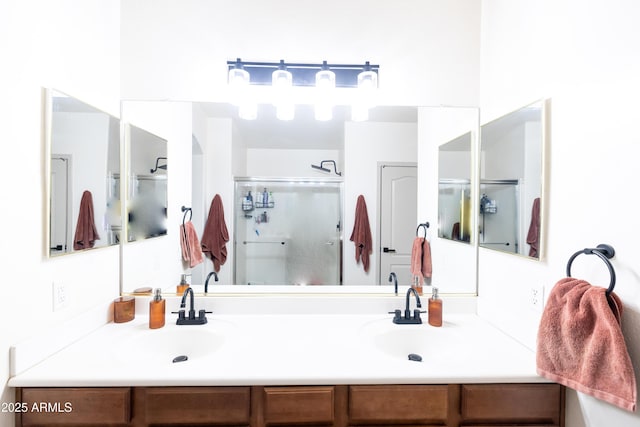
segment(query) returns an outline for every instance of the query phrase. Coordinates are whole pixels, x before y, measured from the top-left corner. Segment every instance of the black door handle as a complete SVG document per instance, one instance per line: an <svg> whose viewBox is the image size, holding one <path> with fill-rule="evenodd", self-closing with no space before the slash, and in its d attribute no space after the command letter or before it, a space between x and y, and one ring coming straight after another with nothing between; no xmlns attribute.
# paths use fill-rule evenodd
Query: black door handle
<svg viewBox="0 0 640 427"><path fill-rule="evenodd" d="M392 253L397 251L395 249L391 249L387 247L383 247L383 252L386 253Z"/></svg>

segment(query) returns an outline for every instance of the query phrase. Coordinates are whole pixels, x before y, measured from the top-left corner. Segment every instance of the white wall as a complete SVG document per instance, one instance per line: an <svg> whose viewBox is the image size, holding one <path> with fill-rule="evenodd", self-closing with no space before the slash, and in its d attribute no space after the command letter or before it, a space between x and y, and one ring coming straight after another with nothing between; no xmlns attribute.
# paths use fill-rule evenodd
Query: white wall
<svg viewBox="0 0 640 427"><path fill-rule="evenodd" d="M322 160L335 160L338 173L343 171L343 167L340 157L342 151L338 150L302 149L257 149L248 149L246 153L246 176L263 177L286 177L309 178L340 178L332 172L331 174L310 168L312 164L319 165ZM331 164L327 167L332 168Z"/></svg>
<svg viewBox="0 0 640 427"><path fill-rule="evenodd" d="M527 296L532 285L544 285L546 295L558 279L564 277L567 259L576 251L602 243L613 244L617 254L612 261L618 277L615 291L626 305L622 325L637 375L640 379L640 268L637 261L640 257L635 228L637 160L640 155L640 137L637 131L638 113L637 101L640 95L640 33L636 24L640 18L640 4L632 0L597 1L572 1L482 0L481 110L483 123L542 97L551 97L551 127L548 159L549 179L546 244L546 259L539 262L482 249L479 254L480 313L530 347L534 347L540 313L529 308ZM640 426L640 415L628 413L571 391L568 395L567 427ZM605 287L609 282L608 273L601 261L584 256L574 262L572 274Z"/></svg>
<svg viewBox="0 0 640 427"><path fill-rule="evenodd" d="M405 0L400 7L394 0L379 0L373 3L349 2L338 0L325 0L321 4L296 0L274 0L267 2L242 0L223 3L198 0L128 0L122 2L122 19L123 41L122 48L123 78L122 93L124 98L228 101L226 60L270 61L315 62L356 63L368 60L381 66L379 81L381 105L477 105L477 78L479 70L479 0Z"/></svg>
<svg viewBox="0 0 640 427"><path fill-rule="evenodd" d="M119 116L120 64L119 3L108 0L9 0L0 2L0 49L3 65L0 69L0 118L0 133L4 142L6 156L0 175L3 191L0 221L5 229L0 244L3 277L0 287L3 296L0 301L3 324L0 335L0 382L3 386L0 402L14 402L13 390L4 387L9 374L8 346L43 331L118 295L118 265L119 251L117 246L48 259L45 255L45 191L43 133L42 125L43 87L54 87L111 114ZM66 308L52 313L52 281L58 281L66 286L68 300ZM1 412L0 426L13 426L12 414Z"/></svg>

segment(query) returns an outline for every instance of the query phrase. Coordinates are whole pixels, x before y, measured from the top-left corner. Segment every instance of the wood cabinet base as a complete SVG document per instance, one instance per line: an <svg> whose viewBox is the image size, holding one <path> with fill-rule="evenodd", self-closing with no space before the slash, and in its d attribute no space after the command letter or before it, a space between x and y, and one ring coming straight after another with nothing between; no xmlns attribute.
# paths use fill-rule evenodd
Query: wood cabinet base
<svg viewBox="0 0 640 427"><path fill-rule="evenodd" d="M564 427L564 388L559 384L530 384L374 385L299 386L177 387L22 388L16 389L16 401L24 410L16 413L16 426L111 426L134 427L159 426L246 426L250 427L293 426L411 426L482 427L497 426Z"/></svg>

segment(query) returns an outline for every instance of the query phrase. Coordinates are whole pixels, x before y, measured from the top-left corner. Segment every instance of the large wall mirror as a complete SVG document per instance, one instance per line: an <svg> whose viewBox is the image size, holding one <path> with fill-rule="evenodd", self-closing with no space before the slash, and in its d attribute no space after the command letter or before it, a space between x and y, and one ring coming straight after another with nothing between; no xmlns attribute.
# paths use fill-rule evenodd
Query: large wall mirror
<svg viewBox="0 0 640 427"><path fill-rule="evenodd" d="M470 130L476 137L479 130L477 108L453 107L380 106L372 109L368 121L353 122L349 106L335 106L333 120L317 122L311 105L297 105L295 119L288 121L278 120L272 105L259 105L258 120L240 120L236 107L226 103L166 101L123 101L123 121L140 123L170 141L172 179L168 183L169 239L159 239L140 245L123 245L123 293L153 283L157 268L168 270L160 280L186 273L196 292L203 292L205 280L214 268L209 259L191 268L180 256L179 228L185 217L180 206L189 206L191 210L186 217L193 222L197 235L201 240L214 195L221 195L230 240L226 244L227 260L218 273L219 281L210 280L209 287L234 292L244 284L242 292L290 292L294 289L319 289L324 293L339 288L348 288L355 292L391 292L394 284L381 276L382 250L379 214L379 169L381 163L411 165L430 180L418 181L418 191L414 189L415 219L405 224L408 264L418 223L430 221L429 239L436 237L437 209L437 188L431 187L431 174L437 167L438 146L454 136ZM438 282L443 293L475 294L475 246L464 243L456 254L456 268L438 267ZM373 242L370 271L365 273L361 264L355 263L351 236L357 197L365 194ZM315 244L317 251L309 254L317 263L303 273L294 268ZM450 258L435 244L433 260ZM156 251L163 253L161 262L149 255ZM410 279L398 276L400 285L409 285ZM154 163L161 153L148 156ZM147 174L151 164L140 170Z"/></svg>
<svg viewBox="0 0 640 427"><path fill-rule="evenodd" d="M544 245L542 241L543 235L541 229L544 222L542 216L545 198L543 193L545 172L544 167L544 156L546 139L545 120L545 101L539 101L519 109L481 126L480 178L478 224L479 247L540 259Z"/></svg>
<svg viewBox="0 0 640 427"><path fill-rule="evenodd" d="M121 238L120 173L120 123L119 119L60 91L49 89L45 90L46 101L46 141L49 163L48 189L49 213L46 253L50 256L57 256L78 251L118 244Z"/></svg>

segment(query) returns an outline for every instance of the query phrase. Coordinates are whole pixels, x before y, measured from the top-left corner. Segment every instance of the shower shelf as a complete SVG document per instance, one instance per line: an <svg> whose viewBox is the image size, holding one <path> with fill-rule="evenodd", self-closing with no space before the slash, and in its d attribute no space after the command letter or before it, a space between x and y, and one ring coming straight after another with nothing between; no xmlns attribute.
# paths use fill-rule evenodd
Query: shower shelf
<svg viewBox="0 0 640 427"><path fill-rule="evenodd" d="M255 208L274 208L274 202L264 203L259 202L255 202L254 204Z"/></svg>

